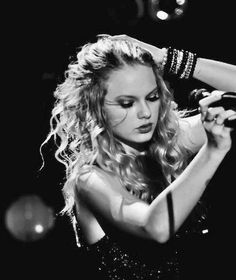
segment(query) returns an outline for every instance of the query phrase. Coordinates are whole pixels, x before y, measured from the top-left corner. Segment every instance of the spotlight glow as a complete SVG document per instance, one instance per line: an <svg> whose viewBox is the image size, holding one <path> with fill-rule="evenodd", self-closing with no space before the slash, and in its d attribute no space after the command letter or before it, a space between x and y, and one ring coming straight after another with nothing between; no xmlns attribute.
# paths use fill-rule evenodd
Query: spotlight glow
<svg viewBox="0 0 236 280"><path fill-rule="evenodd" d="M182 17L185 13L185 11L187 7L187 0L149 0L148 5L149 14L154 20L159 21L165 21L174 20Z"/></svg>
<svg viewBox="0 0 236 280"><path fill-rule="evenodd" d="M158 11L156 14L157 18L159 18L161 20L166 20L168 18L168 14L166 12L162 11Z"/></svg>
<svg viewBox="0 0 236 280"><path fill-rule="evenodd" d="M43 202L41 198L36 195L27 195L19 198L13 203L9 207L6 212L5 217L5 221L6 227L11 235L15 238L21 241L28 242L34 241L43 238L46 234L54 225L54 211Z"/></svg>

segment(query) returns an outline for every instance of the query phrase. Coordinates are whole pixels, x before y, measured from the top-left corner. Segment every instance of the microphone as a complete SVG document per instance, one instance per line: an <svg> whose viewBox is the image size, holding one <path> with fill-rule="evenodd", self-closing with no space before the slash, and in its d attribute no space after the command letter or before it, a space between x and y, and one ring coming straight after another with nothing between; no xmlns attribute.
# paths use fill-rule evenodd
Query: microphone
<svg viewBox="0 0 236 280"><path fill-rule="evenodd" d="M222 107L226 110L232 109L232 110L236 111L236 92L224 92L221 99L209 105L209 107ZM198 108L199 106L199 101L202 99L211 95L206 89L202 88L203 89L196 89L190 92L189 99L189 106L194 109ZM228 127L236 128L236 119L232 120L225 120L224 125Z"/></svg>

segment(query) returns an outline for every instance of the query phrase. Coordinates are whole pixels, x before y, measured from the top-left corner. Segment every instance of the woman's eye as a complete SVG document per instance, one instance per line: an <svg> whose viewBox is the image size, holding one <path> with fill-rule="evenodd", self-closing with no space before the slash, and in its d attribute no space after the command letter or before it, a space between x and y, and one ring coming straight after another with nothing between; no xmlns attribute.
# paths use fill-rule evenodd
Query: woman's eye
<svg viewBox="0 0 236 280"><path fill-rule="evenodd" d="M123 108L127 108L132 107L133 103L133 101L121 100L123 101L119 101L119 105Z"/></svg>
<svg viewBox="0 0 236 280"><path fill-rule="evenodd" d="M159 99L159 95L157 94L153 95L152 95L148 97L148 100L152 102L154 102L158 100Z"/></svg>

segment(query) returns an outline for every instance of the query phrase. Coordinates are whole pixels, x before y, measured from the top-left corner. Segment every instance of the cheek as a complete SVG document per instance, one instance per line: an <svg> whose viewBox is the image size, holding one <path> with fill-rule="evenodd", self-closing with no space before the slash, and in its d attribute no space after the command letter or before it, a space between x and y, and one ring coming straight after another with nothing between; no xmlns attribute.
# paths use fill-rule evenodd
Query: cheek
<svg viewBox="0 0 236 280"><path fill-rule="evenodd" d="M153 120L157 120L159 115L160 102L156 103L153 103L151 106L151 112Z"/></svg>
<svg viewBox="0 0 236 280"><path fill-rule="evenodd" d="M107 118L111 127L115 127L121 124L126 120L128 113L126 110L118 109L116 108L112 108L114 109L107 109L106 112Z"/></svg>

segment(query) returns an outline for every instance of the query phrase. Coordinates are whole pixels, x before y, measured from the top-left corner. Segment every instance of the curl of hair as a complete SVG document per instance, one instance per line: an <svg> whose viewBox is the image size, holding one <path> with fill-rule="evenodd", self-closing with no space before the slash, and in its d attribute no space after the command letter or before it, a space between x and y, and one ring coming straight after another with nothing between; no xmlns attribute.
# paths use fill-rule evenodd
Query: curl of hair
<svg viewBox="0 0 236 280"><path fill-rule="evenodd" d="M89 43L83 46L78 53L76 61L70 63L65 73L65 81L58 85L54 93L56 99L50 121L50 132L41 147L53 137L57 147L55 156L58 161L65 165L66 177L62 192L65 199L65 205L61 212L71 215L75 201L75 188L79 177L85 169L92 168L95 161L103 168L115 173L120 179L123 186L130 192L144 200L148 201L151 195L148 186L146 178L137 167L135 156L126 154L120 142L114 138L103 108L106 91L106 82L111 72L122 68L125 64L132 65L138 64L147 65L153 68L160 94L160 110L158 123L148 153L160 163L163 169L163 173L167 181L181 172L186 164L186 158L188 151L183 147L177 145L178 125L179 114L172 109L171 103L173 99L172 95L167 89L156 65L150 53L140 48L137 44L122 40L117 41L109 37L100 37L96 43Z"/></svg>

